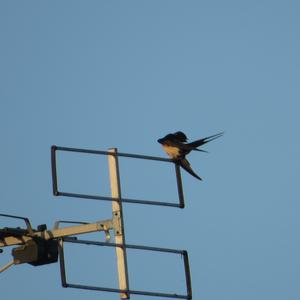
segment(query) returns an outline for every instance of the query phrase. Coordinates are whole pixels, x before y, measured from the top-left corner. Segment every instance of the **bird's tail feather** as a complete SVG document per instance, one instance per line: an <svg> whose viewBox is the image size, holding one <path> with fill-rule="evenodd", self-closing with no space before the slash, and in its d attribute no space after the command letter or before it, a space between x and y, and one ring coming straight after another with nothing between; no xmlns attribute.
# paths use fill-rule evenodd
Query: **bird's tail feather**
<svg viewBox="0 0 300 300"><path fill-rule="evenodd" d="M200 146L209 142L220 137L225 133L223 132L216 134L200 139L190 143L188 145L194 148L200 147ZM199 151L203 151L205 152L204 150L197 149L198 151L201 150Z"/></svg>
<svg viewBox="0 0 300 300"><path fill-rule="evenodd" d="M200 180L202 180L202 178L197 175L192 169L190 165L190 164L186 158L182 159L178 162L181 167L189 173L196 178Z"/></svg>

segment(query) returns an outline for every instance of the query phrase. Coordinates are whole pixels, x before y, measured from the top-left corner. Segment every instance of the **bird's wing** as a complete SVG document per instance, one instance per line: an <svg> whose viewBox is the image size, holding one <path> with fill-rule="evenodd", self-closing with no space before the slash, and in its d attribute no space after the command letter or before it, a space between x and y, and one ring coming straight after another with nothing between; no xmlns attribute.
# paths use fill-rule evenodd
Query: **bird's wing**
<svg viewBox="0 0 300 300"><path fill-rule="evenodd" d="M186 158L181 159L179 162L178 162L180 166L193 176L200 180L202 180L201 177L198 176L192 169L190 165L190 164Z"/></svg>
<svg viewBox="0 0 300 300"><path fill-rule="evenodd" d="M173 135L178 141L183 142L187 142L188 139L186 135L181 131L176 131L178 132L173 133Z"/></svg>

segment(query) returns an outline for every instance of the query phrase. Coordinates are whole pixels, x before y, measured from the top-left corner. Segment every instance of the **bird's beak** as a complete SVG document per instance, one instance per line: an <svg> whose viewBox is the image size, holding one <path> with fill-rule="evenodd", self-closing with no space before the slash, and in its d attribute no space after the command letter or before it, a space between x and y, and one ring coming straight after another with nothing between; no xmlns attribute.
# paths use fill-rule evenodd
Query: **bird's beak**
<svg viewBox="0 0 300 300"><path fill-rule="evenodd" d="M162 139L158 139L157 142L161 144L162 144Z"/></svg>

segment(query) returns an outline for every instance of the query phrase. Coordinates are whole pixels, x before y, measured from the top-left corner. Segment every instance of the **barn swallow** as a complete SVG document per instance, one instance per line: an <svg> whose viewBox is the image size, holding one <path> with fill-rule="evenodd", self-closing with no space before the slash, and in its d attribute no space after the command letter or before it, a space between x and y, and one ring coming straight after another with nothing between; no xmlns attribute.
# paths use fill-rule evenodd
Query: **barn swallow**
<svg viewBox="0 0 300 300"><path fill-rule="evenodd" d="M185 156L192 151L198 151L205 152L207 151L197 148L213 140L222 136L223 132L203 138L189 143L187 142L188 140L187 136L183 132L179 131L174 133L168 134L162 138L157 140L162 146L164 150L167 154L174 162L178 164L189 173L193 176L200 180L203 179L194 172Z"/></svg>

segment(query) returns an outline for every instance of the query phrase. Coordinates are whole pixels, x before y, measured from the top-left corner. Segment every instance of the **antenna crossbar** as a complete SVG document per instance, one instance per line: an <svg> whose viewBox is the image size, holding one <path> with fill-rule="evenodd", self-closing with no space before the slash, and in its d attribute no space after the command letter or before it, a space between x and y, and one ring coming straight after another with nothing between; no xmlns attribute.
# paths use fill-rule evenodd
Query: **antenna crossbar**
<svg viewBox="0 0 300 300"><path fill-rule="evenodd" d="M150 251L157 252L170 253L180 255L183 257L184 270L186 285L186 294L184 295L173 293L167 293L147 291L141 291L128 289L128 290L112 288L85 285L70 283L67 282L65 268L63 268L64 272L60 275L62 275L62 281L65 282L65 287L77 288L89 290L94 290L112 292L120 293L125 292L131 295L137 295L152 296L172 298L185 299L192 299L191 277L190 272L188 254L186 250L182 250L167 248L148 246L143 245L127 244L101 242L86 240L82 240L74 239L66 237L61 240L64 242L72 243L107 247L111 247L125 249L130 249ZM62 260L64 260L63 256L60 256Z"/></svg>

